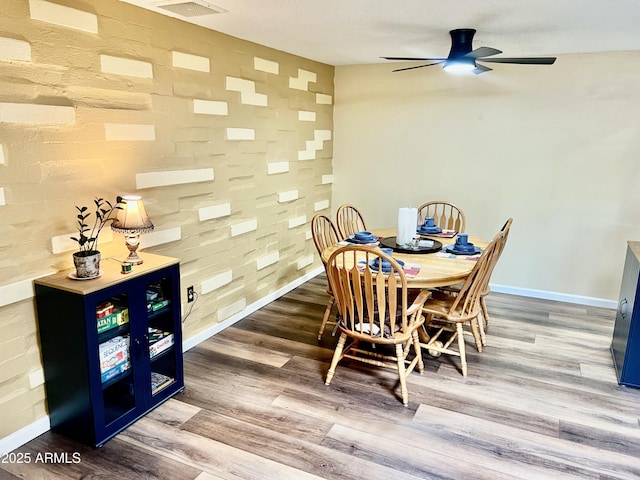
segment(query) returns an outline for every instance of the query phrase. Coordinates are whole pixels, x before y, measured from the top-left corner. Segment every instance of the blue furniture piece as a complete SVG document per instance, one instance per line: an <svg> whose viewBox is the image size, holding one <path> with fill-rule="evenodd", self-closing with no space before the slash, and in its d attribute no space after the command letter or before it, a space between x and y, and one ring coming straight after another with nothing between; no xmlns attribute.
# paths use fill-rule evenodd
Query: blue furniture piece
<svg viewBox="0 0 640 480"><path fill-rule="evenodd" d="M611 347L618 383L622 385L640 388L640 297L640 290L639 286L640 278L640 242L633 242L629 241L628 245L620 293L620 297L615 322Z"/></svg>
<svg viewBox="0 0 640 480"><path fill-rule="evenodd" d="M181 318L179 260L145 253L143 264L134 266L131 273L121 273L120 263L103 260L102 275L98 278L84 281L74 280L68 272L62 272L35 280L36 303L45 379L46 395L52 430L86 444L98 447L166 400L184 389Z"/></svg>

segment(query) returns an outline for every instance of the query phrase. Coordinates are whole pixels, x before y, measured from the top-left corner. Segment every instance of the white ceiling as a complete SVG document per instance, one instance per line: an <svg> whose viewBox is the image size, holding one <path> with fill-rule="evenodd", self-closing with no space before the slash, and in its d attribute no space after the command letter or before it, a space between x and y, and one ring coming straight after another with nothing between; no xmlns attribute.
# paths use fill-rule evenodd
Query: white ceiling
<svg viewBox="0 0 640 480"><path fill-rule="evenodd" d="M488 46L502 50L505 56L541 56L576 53L640 50L640 0L345 0L120 0L214 30L334 66L385 62L380 56L407 56L446 57L450 47L449 30L456 28L476 28L473 47ZM208 5L226 10L222 13L188 17L157 8L157 4L170 2Z"/></svg>

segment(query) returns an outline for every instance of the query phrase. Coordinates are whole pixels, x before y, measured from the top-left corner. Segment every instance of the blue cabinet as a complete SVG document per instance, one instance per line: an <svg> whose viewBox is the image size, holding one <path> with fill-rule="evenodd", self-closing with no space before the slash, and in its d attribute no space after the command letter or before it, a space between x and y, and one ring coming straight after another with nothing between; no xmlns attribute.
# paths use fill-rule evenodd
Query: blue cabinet
<svg viewBox="0 0 640 480"><path fill-rule="evenodd" d="M102 276L91 280L74 280L65 271L35 280L36 305L44 371L47 402L52 430L93 446L99 446L160 404L184 389L182 348L179 260L145 253L143 264L134 266L132 273L122 274L119 263L102 260Z"/></svg>
<svg viewBox="0 0 640 480"><path fill-rule="evenodd" d="M614 363L619 384L639 388L640 384L640 301L638 297L640 293L640 242L628 242L628 244L618 307L617 309L611 348Z"/></svg>

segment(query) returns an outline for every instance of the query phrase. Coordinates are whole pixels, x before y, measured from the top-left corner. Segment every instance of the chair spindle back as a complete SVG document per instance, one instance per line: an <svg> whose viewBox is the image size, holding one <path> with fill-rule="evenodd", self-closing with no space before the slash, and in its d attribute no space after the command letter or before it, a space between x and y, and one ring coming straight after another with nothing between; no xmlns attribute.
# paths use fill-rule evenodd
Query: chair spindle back
<svg viewBox="0 0 640 480"><path fill-rule="evenodd" d="M342 240L346 239L358 232L367 230L367 228L363 216L355 206L348 204L344 204L338 208L336 217L337 223L337 228Z"/></svg>
<svg viewBox="0 0 640 480"><path fill-rule="evenodd" d="M455 205L444 201L431 201L423 204L418 208L418 225L422 225L427 217L434 217L435 223L439 228L450 230L454 230L458 232L466 232L466 219L462 210Z"/></svg>

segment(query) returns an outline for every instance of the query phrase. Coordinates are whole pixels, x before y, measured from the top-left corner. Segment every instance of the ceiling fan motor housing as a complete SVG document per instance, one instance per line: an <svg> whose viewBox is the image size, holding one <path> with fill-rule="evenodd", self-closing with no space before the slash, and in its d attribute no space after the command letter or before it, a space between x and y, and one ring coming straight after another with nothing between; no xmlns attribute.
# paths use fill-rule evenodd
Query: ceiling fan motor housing
<svg viewBox="0 0 640 480"><path fill-rule="evenodd" d="M452 59L460 57L469 53L472 51L472 41L476 31L475 29L457 29L449 31L452 41L452 43L448 58Z"/></svg>

